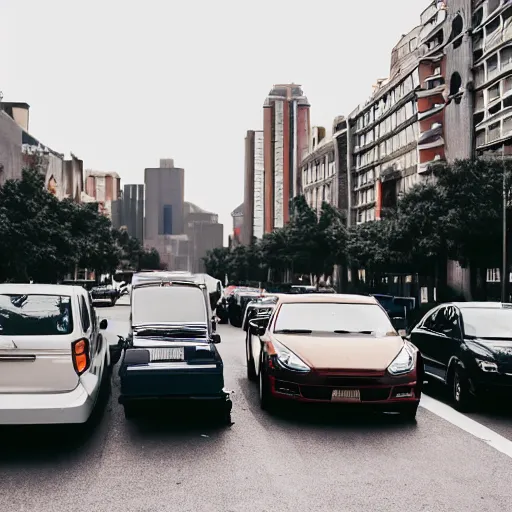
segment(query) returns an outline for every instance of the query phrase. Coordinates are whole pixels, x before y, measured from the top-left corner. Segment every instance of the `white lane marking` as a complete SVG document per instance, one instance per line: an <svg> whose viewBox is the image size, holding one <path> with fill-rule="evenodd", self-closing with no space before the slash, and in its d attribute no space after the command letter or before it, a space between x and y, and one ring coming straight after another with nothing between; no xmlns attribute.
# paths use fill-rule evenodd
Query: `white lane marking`
<svg viewBox="0 0 512 512"><path fill-rule="evenodd" d="M498 451L512 458L512 442L504 437L474 420L460 413L449 406L427 395L423 394L419 405L426 409L472 435L481 440Z"/></svg>

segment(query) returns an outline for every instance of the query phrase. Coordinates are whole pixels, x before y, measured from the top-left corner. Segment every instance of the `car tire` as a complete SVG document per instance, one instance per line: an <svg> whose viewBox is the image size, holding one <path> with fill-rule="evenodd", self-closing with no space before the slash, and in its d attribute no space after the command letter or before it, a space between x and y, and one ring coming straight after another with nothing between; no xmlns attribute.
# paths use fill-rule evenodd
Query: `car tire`
<svg viewBox="0 0 512 512"><path fill-rule="evenodd" d="M415 403L416 404L409 404L403 407L403 408L400 412L402 418L406 421L416 421L416 417L419 404Z"/></svg>
<svg viewBox="0 0 512 512"><path fill-rule="evenodd" d="M116 298L112 297L110 300L111 307L114 307L116 303Z"/></svg>
<svg viewBox="0 0 512 512"><path fill-rule="evenodd" d="M248 380L252 382L256 382L258 380L258 376L255 369L255 363L250 345L250 340L251 336L250 331L247 331L246 336L246 356L247 376Z"/></svg>
<svg viewBox="0 0 512 512"><path fill-rule="evenodd" d="M452 384L452 396L455 407L459 412L468 412L472 409L473 399L471 392L469 380L462 368L456 367L453 373L451 384Z"/></svg>
<svg viewBox="0 0 512 512"><path fill-rule="evenodd" d="M275 401L271 393L270 386L268 379L263 370L263 363L260 363L259 386L259 390L260 406L262 410L272 413L274 409Z"/></svg>
<svg viewBox="0 0 512 512"><path fill-rule="evenodd" d="M138 412L135 404L131 403L126 403L123 405L124 411L124 415L126 420L131 420L137 417L137 412Z"/></svg>

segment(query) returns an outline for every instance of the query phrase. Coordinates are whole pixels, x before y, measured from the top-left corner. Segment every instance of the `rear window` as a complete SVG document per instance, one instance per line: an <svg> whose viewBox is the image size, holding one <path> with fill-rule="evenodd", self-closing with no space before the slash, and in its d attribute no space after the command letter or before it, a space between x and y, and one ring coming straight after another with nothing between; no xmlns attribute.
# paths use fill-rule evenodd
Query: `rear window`
<svg viewBox="0 0 512 512"><path fill-rule="evenodd" d="M0 336L23 336L66 335L73 332L73 323L71 301L71 296L49 295L16 295L0 294Z"/></svg>
<svg viewBox="0 0 512 512"><path fill-rule="evenodd" d="M170 286L166 287L146 287L138 288L133 291L132 306L132 325L167 323L177 322L178 323L207 323L207 308L203 290L197 287L181 286Z"/></svg>

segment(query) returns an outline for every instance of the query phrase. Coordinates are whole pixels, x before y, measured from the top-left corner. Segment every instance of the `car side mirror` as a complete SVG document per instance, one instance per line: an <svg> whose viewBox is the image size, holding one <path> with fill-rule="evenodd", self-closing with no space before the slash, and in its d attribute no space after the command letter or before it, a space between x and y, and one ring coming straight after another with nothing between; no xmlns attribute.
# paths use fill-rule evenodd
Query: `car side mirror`
<svg viewBox="0 0 512 512"><path fill-rule="evenodd" d="M213 333L211 338L213 343L216 344L222 343L221 342L221 336L217 333Z"/></svg>
<svg viewBox="0 0 512 512"><path fill-rule="evenodd" d="M252 334L259 336L263 336L265 334L266 330L266 325L262 324L255 320L253 320L249 322L250 329Z"/></svg>
<svg viewBox="0 0 512 512"><path fill-rule="evenodd" d="M108 326L108 322L107 319L103 319L100 321L99 328L102 330L106 330Z"/></svg>
<svg viewBox="0 0 512 512"><path fill-rule="evenodd" d="M217 323L216 323L215 319L212 319L212 331L215 332L216 330Z"/></svg>

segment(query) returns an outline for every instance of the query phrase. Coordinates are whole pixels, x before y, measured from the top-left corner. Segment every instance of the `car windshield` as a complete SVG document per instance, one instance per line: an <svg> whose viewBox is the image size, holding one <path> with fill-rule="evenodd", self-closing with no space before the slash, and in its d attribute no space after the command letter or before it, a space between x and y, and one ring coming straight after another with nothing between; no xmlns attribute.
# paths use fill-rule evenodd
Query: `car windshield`
<svg viewBox="0 0 512 512"><path fill-rule="evenodd" d="M382 335L389 333L396 333L389 319L382 309L377 304L331 303L286 303L281 306L275 323L274 332L313 331L347 333L360 333Z"/></svg>
<svg viewBox="0 0 512 512"><path fill-rule="evenodd" d="M73 332L73 322L71 300L71 296L49 295L40 295L36 294L24 295L0 294L0 336L43 336L66 335Z"/></svg>
<svg viewBox="0 0 512 512"><path fill-rule="evenodd" d="M170 323L192 323L207 324L207 312L205 298L202 289L194 286L179 286L153 287L149 286L135 289L133 293L132 304L132 321L133 325L150 325Z"/></svg>
<svg viewBox="0 0 512 512"><path fill-rule="evenodd" d="M465 335L474 337L487 338L507 338L512 339L512 309L484 308L465 308L462 312Z"/></svg>

